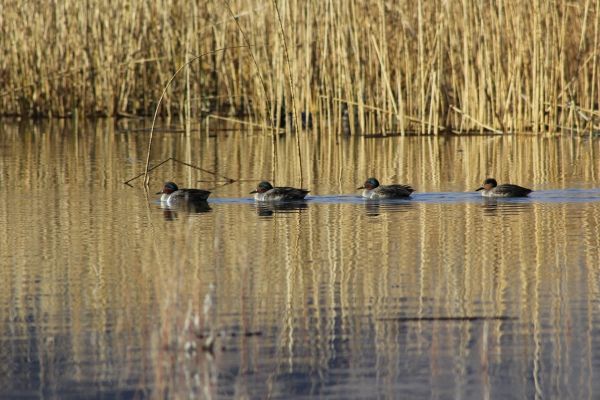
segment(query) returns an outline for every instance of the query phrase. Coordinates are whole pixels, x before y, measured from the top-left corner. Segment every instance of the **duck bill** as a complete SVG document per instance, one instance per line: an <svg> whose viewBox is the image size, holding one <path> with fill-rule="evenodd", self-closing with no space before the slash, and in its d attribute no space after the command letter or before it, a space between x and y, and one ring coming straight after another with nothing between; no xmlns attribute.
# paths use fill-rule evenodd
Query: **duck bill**
<svg viewBox="0 0 600 400"><path fill-rule="evenodd" d="M259 192L257 190L254 190L248 194L254 194Z"/></svg>
<svg viewBox="0 0 600 400"><path fill-rule="evenodd" d="M475 191L479 191L484 190L484 187L482 186L476 189L475 190Z"/></svg>
<svg viewBox="0 0 600 400"><path fill-rule="evenodd" d="M360 187L355 190L359 190L364 189L366 188L363 186Z"/></svg>

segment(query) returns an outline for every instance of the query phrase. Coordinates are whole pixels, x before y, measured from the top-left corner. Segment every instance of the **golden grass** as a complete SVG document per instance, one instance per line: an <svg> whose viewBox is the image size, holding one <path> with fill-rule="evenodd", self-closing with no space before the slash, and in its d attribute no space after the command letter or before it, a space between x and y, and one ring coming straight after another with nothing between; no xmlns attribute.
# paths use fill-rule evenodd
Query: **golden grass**
<svg viewBox="0 0 600 400"><path fill-rule="evenodd" d="M230 2L173 0L125 1L116 6L99 0L75 2L37 0L26 2L11 1L3 3L0 24L0 114L24 116L83 116L151 115L167 79L192 56L228 47L252 45L253 61L246 49L237 48L216 53L190 65L189 76L174 81L158 112L163 116L184 115L187 102L191 118L214 112L249 115L262 124L269 120L265 96L272 100L276 121L292 109L292 94L297 98L298 112L313 112L322 124L340 120L345 104L351 104L348 128L352 133L380 133L413 131L436 134L442 130L518 132L590 132L594 123L598 130L599 75L600 0L539 2L529 3L513 0L490 4L473 1L450 2L372 1L365 0L252 2L236 0ZM290 62L285 66L284 37L279 34L280 15ZM228 8L238 17L236 25ZM293 94L288 82L293 80Z"/></svg>

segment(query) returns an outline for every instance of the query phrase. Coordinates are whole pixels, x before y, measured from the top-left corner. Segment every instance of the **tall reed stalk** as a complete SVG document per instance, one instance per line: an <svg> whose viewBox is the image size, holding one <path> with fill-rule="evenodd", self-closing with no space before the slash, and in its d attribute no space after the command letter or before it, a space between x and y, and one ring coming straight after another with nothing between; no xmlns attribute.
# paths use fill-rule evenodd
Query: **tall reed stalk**
<svg viewBox="0 0 600 400"><path fill-rule="evenodd" d="M252 46L254 61L241 50L216 54L190 66L189 79L174 81L159 110L159 116L185 115L186 102L190 101L189 115L200 116L210 113L248 114L264 124L288 118L293 112L292 99L297 99L297 117L302 123L310 112L320 124L340 123L344 117L349 133L409 132L436 133L441 130L461 132L575 132L597 131L600 127L599 44L600 0L587 0L526 3L514 0L492 3L468 0L458 2L401 0L397 2L358 0L275 0L271 2L232 0L228 6L237 13L234 19L223 2L171 0L125 1L116 6L100 0L69 2L54 0L35 0L26 2L6 1L0 7L0 115L66 117L76 113L84 117L149 115L157 104L164 82L186 61L186 53L203 54L241 41L242 30ZM264 95L273 100L274 116L269 117ZM256 68L261 71L262 79L256 79Z"/></svg>

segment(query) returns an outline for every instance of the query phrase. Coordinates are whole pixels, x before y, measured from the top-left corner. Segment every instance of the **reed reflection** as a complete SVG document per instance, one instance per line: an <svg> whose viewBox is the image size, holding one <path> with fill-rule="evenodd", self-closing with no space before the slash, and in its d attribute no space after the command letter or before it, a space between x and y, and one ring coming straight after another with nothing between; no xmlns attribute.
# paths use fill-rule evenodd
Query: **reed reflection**
<svg viewBox="0 0 600 400"><path fill-rule="evenodd" d="M299 202L257 202L254 204L252 206L257 214L262 217L271 217L275 214L293 214L300 213L308 208L308 202L304 201Z"/></svg>
<svg viewBox="0 0 600 400"><path fill-rule="evenodd" d="M165 204L164 202L160 204L159 209L161 209L165 220L169 221L179 218L179 213L192 214L197 214L211 212L212 210L208 202L204 201L199 201L197 202L192 202L179 204L171 206Z"/></svg>
<svg viewBox="0 0 600 400"><path fill-rule="evenodd" d="M378 216L382 213L407 212L413 208L413 203L412 205L410 198L405 200L364 200L364 205L365 215L372 217Z"/></svg>
<svg viewBox="0 0 600 400"><path fill-rule="evenodd" d="M531 212L533 209L533 205L530 201L524 200L507 200L492 198L485 198L481 206L484 216L518 215L527 212Z"/></svg>
<svg viewBox="0 0 600 400"><path fill-rule="evenodd" d="M217 195L234 201L205 203L199 209L154 208L139 189L124 188L118 180L140 174L140 166L122 160L143 158L148 145L144 135L112 134L111 127L99 127L93 135L65 135L67 121L59 121L44 131L16 131L1 135L2 184L11 189L0 192L5 211L0 214L1 279L0 336L0 398L31 397L60 398L128 398L165 393L174 398L210 396L292 398L311 396L346 398L396 397L410 391L413 398L477 397L488 384L491 398L535 398L581 398L600 392L597 376L599 302L600 214L597 196L600 141L501 137L393 138L377 140L326 140L310 133L301 136L304 155L313 161L307 169L307 182L321 198L298 203L255 204L248 198L251 182L219 187ZM191 161L235 177L271 176L271 136L231 137L178 140L166 136L153 156L157 161L190 150ZM354 197L324 196L354 192L358 172L367 170L389 182L412 182L422 193L413 199L370 202ZM484 172L502 181L529 182L546 190L530 199L488 199L463 193L485 177ZM279 181L297 183L295 138L280 137L277 142ZM208 177L181 164L168 164L151 176L159 185L175 176L187 183ZM217 338L214 362L200 350L206 340L187 327L195 324L237 334ZM167 218L192 219L192 223L162 223L159 241L145 228L164 211ZM518 321L456 319L481 317L518 316ZM210 281L215 283L215 297L205 301ZM264 332L261 336L241 337L242 332ZM577 201L565 191L577 187ZM379 321L385 317L417 320Z"/></svg>

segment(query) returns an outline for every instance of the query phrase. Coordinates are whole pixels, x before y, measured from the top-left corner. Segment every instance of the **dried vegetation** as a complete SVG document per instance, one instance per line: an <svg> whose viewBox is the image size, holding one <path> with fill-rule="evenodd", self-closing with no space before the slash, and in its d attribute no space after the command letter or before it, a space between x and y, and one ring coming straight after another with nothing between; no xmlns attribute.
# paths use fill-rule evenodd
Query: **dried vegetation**
<svg viewBox="0 0 600 400"><path fill-rule="evenodd" d="M284 30L298 111L315 115L314 122L322 126L335 121L352 133L418 132L436 134L443 131L468 132L589 132L599 128L600 79L599 46L600 0L561 1L452 1L282 0L277 3ZM130 116L151 115L164 86L174 72L195 55L214 52L193 63L181 78L174 81L159 111L162 116L185 115L189 98L188 113L193 119L210 114L242 115L263 126L269 120L260 72L277 121L282 121L292 111L287 66L277 11L272 1L234 0L228 3L240 25L235 23L225 1L185 0L63 1L54 0L8 1L0 5L0 114L22 116ZM240 28L249 40L255 61L251 58Z"/></svg>

